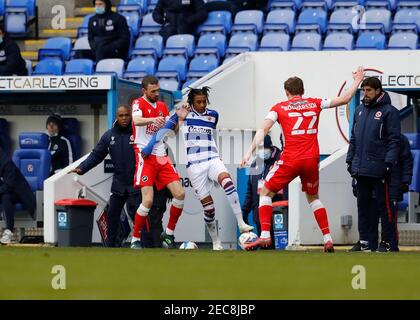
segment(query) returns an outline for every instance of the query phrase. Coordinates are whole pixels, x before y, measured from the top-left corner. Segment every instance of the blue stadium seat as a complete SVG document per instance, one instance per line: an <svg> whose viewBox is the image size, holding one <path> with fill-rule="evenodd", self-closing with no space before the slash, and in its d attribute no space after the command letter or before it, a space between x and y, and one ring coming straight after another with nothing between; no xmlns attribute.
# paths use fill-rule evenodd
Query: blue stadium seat
<svg viewBox="0 0 420 320"><path fill-rule="evenodd" d="M137 40L134 48L130 57L135 58L141 56L151 56L156 60L162 57L163 49L163 38L159 35L141 35Z"/></svg>
<svg viewBox="0 0 420 320"><path fill-rule="evenodd" d="M359 29L359 12L352 9L345 8L343 9L333 11L330 17L328 28L330 30L347 30L351 26L351 32L357 32Z"/></svg>
<svg viewBox="0 0 420 320"><path fill-rule="evenodd" d="M197 78L197 79L202 77L204 76L215 69L219 66L219 62L217 58L216 57L208 56L199 56L191 60L189 68L189 72L187 74L187 79Z"/></svg>
<svg viewBox="0 0 420 320"><path fill-rule="evenodd" d="M195 47L195 39L193 35L187 34L179 34L177 35L173 35L168 38L166 42L166 47L162 55L180 55L186 58L190 58L194 55Z"/></svg>
<svg viewBox="0 0 420 320"><path fill-rule="evenodd" d="M179 87L180 85L178 81L173 79L161 79L159 80L160 88L162 89L170 91L175 91L179 90Z"/></svg>
<svg viewBox="0 0 420 320"><path fill-rule="evenodd" d="M305 31L315 31L321 34L326 31L327 21L327 13L323 9L317 8L309 8L302 11L299 16L296 27L296 31L304 30Z"/></svg>
<svg viewBox="0 0 420 320"><path fill-rule="evenodd" d="M0 16L4 16L3 15L5 11L6 4L6 0L0 0Z"/></svg>
<svg viewBox="0 0 420 320"><path fill-rule="evenodd" d="M126 18L127 23L129 27L133 37L137 37L139 33L141 18L141 17L138 12L134 11L123 11L119 13Z"/></svg>
<svg viewBox="0 0 420 320"><path fill-rule="evenodd" d="M82 147L82 140L80 134L80 126L79 122L77 118L62 118L63 124L63 126L62 135L69 140L72 148L73 157L73 161L75 161L81 157Z"/></svg>
<svg viewBox="0 0 420 320"><path fill-rule="evenodd" d="M385 35L381 33L378 31L366 31L359 33L356 44L355 50L381 50L385 49L386 44L386 40Z"/></svg>
<svg viewBox="0 0 420 320"><path fill-rule="evenodd" d="M70 38L62 37L54 37L48 39L45 44L43 48L38 51L38 61L48 58L58 58L64 61L69 60L72 46L72 42Z"/></svg>
<svg viewBox="0 0 420 320"><path fill-rule="evenodd" d="M83 55L83 52L91 52L90 43L89 45L88 37L87 36L79 38L76 40L71 53L71 57L75 57L74 56L79 53Z"/></svg>
<svg viewBox="0 0 420 320"><path fill-rule="evenodd" d="M402 8L395 13L393 24L393 29L398 29L399 26L403 27L408 25L409 26L414 26L417 28L417 32L420 32L420 10L417 8Z"/></svg>
<svg viewBox="0 0 420 320"><path fill-rule="evenodd" d="M365 0L332 0L331 3L330 7L331 9L336 10L346 8L348 9L351 8L358 6L363 6Z"/></svg>
<svg viewBox="0 0 420 320"><path fill-rule="evenodd" d="M364 5L366 9L373 8L382 8L390 10L395 10L396 6L398 0L366 0L364 4Z"/></svg>
<svg viewBox="0 0 420 320"><path fill-rule="evenodd" d="M418 49L418 37L417 33L409 32L394 32L389 39L388 45L388 49L409 49L414 50Z"/></svg>
<svg viewBox="0 0 420 320"><path fill-rule="evenodd" d="M404 8L418 8L420 5L420 0L399 0L397 4L397 8L399 9Z"/></svg>
<svg viewBox="0 0 420 320"><path fill-rule="evenodd" d="M225 55L227 43L226 40L226 36L223 34L214 33L212 34L204 34L199 38L195 53L196 56L201 55L209 55L214 56L219 59Z"/></svg>
<svg viewBox="0 0 420 320"><path fill-rule="evenodd" d="M15 150L12 159L15 164L19 169L28 182L31 187L32 191L43 190L43 182L49 177L51 160L49 149L48 151L49 141L48 136L44 133L23 132L19 136L19 141L20 149Z"/></svg>
<svg viewBox="0 0 420 320"><path fill-rule="evenodd" d="M295 11L299 10L301 7L301 0L270 0L268 4L269 11L281 10L287 8L291 9Z"/></svg>
<svg viewBox="0 0 420 320"><path fill-rule="evenodd" d="M235 17L234 23L232 27L232 33L239 32L252 32L256 34L261 34L263 30L264 22L264 15L262 11L258 10L245 10L237 13Z"/></svg>
<svg viewBox="0 0 420 320"><path fill-rule="evenodd" d="M281 31L287 33L294 33L295 29L295 12L289 8L280 10L276 10L269 12L264 27L264 35L268 32L276 32Z"/></svg>
<svg viewBox="0 0 420 320"><path fill-rule="evenodd" d="M198 27L198 34L211 32L210 33L216 32L226 34L230 34L232 29L232 16L231 12L227 11L213 11L208 13L207 19L202 25Z"/></svg>
<svg viewBox="0 0 420 320"><path fill-rule="evenodd" d="M141 35L144 34L159 34L160 28L161 30L161 25L157 23L154 21L151 13L144 15L143 17L141 26L139 32Z"/></svg>
<svg viewBox="0 0 420 320"><path fill-rule="evenodd" d="M262 39L260 44L259 51L288 51L290 48L290 38L289 34L279 33L269 33L265 35L264 35Z"/></svg>
<svg viewBox="0 0 420 320"><path fill-rule="evenodd" d="M166 56L159 62L158 71L155 75L159 78L165 78L174 79L178 81L185 81L186 77L187 67L187 60L180 56Z"/></svg>
<svg viewBox="0 0 420 320"><path fill-rule="evenodd" d="M32 61L30 60L25 59L25 62L26 68L28 72L28 76L31 76L33 72L32 63Z"/></svg>
<svg viewBox="0 0 420 320"><path fill-rule="evenodd" d="M318 8L323 10L326 11L329 9L331 0L325 1L327 0L302 0L301 6L302 10L309 8Z"/></svg>
<svg viewBox="0 0 420 320"><path fill-rule="evenodd" d="M125 73L124 74L124 79L130 80L133 81L139 81L147 75L154 75L156 71L156 62L153 58L149 57L141 57L133 59L129 62Z"/></svg>
<svg viewBox="0 0 420 320"><path fill-rule="evenodd" d="M258 39L257 35L250 33L237 33L232 36L229 42L229 45L226 51L226 57L231 56L233 56L239 54L243 52L252 51L256 51L258 46Z"/></svg>
<svg viewBox="0 0 420 320"><path fill-rule="evenodd" d="M121 0L120 5L117 6L117 12L130 12L135 11L141 13L146 13L148 5L147 0Z"/></svg>
<svg viewBox="0 0 420 320"><path fill-rule="evenodd" d="M11 141L9 133L10 133L8 120L1 118L0 119L0 148L2 148L7 155L9 155L11 151Z"/></svg>
<svg viewBox="0 0 420 320"><path fill-rule="evenodd" d="M193 83L198 80L196 79L190 79L186 81L185 82L182 86L182 89L186 89L187 88Z"/></svg>
<svg viewBox="0 0 420 320"><path fill-rule="evenodd" d="M83 18L82 25L77 28L77 38L79 38L84 37L88 35L88 24L91 17L95 15L94 14L90 14L88 15L87 15Z"/></svg>
<svg viewBox="0 0 420 320"><path fill-rule="evenodd" d="M156 6L156 5L158 1L159 0L148 0L147 11L149 13L153 11Z"/></svg>
<svg viewBox="0 0 420 320"><path fill-rule="evenodd" d="M344 32L332 32L327 35L324 41L323 51L324 50L353 50L354 44L354 36L351 34Z"/></svg>
<svg viewBox="0 0 420 320"><path fill-rule="evenodd" d="M391 30L391 11L381 8L377 9L373 8L366 11L362 17L360 29L365 30L382 30L382 32L389 33Z"/></svg>
<svg viewBox="0 0 420 320"><path fill-rule="evenodd" d="M36 22L37 17L35 17L36 13L36 0L9 0L6 6L4 16L5 24L5 28L8 33L14 36L25 36L29 30L27 29L32 22Z"/></svg>
<svg viewBox="0 0 420 320"><path fill-rule="evenodd" d="M295 35L292 42L291 51L312 51L321 50L321 36L319 33L315 32L300 32Z"/></svg>
<svg viewBox="0 0 420 320"><path fill-rule="evenodd" d="M33 73L33 75L61 75L63 74L64 64L61 60L57 59L45 59L38 62Z"/></svg>
<svg viewBox="0 0 420 320"><path fill-rule="evenodd" d="M71 74L84 75L92 75L94 71L94 64L92 60L88 59L75 59L70 61L66 64L65 73L67 75Z"/></svg>
<svg viewBox="0 0 420 320"><path fill-rule="evenodd" d="M124 64L125 64L124 60L120 59L103 59L98 62L96 66L96 74L102 74L100 73L107 74L116 74L119 78L123 78L124 68Z"/></svg>

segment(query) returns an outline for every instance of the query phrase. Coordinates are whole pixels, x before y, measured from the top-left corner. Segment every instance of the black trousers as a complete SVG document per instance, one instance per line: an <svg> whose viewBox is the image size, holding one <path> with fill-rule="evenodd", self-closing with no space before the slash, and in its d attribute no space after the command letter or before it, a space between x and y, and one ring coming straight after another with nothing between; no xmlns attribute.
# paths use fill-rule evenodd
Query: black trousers
<svg viewBox="0 0 420 320"><path fill-rule="evenodd" d="M379 178L365 177L359 176L357 179L357 196L358 218L358 223L359 239L361 240L368 241L371 250L376 250L378 246L378 229L379 219L381 219L382 225L382 232L381 239L390 243L392 247L398 246L397 238L398 240L396 221L397 205L395 200L390 199L389 192L388 182Z"/></svg>
<svg viewBox="0 0 420 320"><path fill-rule="evenodd" d="M125 204L127 204L127 210L130 217L134 217L135 213L141 202L141 197L140 193L132 193L130 194L126 193L123 195L113 193L109 199L108 220L108 241L107 246L111 247L115 247L119 245L115 242L119 224L121 212Z"/></svg>
<svg viewBox="0 0 420 320"><path fill-rule="evenodd" d="M0 203L4 210L4 216L6 224L6 228L12 231L13 233L14 225L14 221L15 205L19 202L19 198L18 195L12 192L6 192L0 195Z"/></svg>

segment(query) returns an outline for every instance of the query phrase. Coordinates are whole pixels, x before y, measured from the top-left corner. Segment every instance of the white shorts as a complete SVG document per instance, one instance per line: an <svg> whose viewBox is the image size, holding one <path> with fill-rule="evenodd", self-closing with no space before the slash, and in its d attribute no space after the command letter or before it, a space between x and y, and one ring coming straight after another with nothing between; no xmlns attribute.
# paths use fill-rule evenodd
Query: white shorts
<svg viewBox="0 0 420 320"><path fill-rule="evenodd" d="M219 157L211 160L204 162L191 165L187 170L191 183L195 191L195 194L200 201L210 195L210 191L214 183L218 183L218 177L221 173L228 172L225 166Z"/></svg>

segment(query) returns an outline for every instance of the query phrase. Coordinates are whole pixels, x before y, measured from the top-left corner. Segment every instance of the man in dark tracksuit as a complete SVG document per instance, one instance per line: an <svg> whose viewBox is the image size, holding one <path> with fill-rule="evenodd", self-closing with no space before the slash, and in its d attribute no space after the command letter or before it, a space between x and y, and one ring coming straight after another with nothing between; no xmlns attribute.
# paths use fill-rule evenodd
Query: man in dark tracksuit
<svg viewBox="0 0 420 320"><path fill-rule="evenodd" d="M261 188L263 181L274 164L280 158L282 150L273 145L270 135L266 135L264 139L264 149L257 154L258 159L253 162L251 166L251 171L248 180L246 196L242 207L243 217L245 222L248 223L248 215L252 210L253 221L257 228L259 235L261 232L261 228L258 211L259 203L259 188ZM283 200L282 195L275 195L272 202ZM260 163L264 160L263 168L258 168L257 162ZM274 248L274 242L271 247Z"/></svg>
<svg viewBox="0 0 420 320"><path fill-rule="evenodd" d="M0 24L0 76L10 76L14 75L21 76L27 76L28 72L26 68L26 64L24 60L21 55L20 50L16 42L7 36L5 32L4 27Z"/></svg>
<svg viewBox="0 0 420 320"><path fill-rule="evenodd" d="M392 106L389 95L383 91L380 80L373 76L364 80L361 86L364 92L364 98L361 104L356 108L350 143L346 160L349 172L357 181L357 197L359 242L353 247L351 251L376 251L374 240L369 237L369 231L378 213L382 216L387 212L389 207L391 211L395 213L395 202L389 200L389 186L392 168L397 165L400 147L400 123L398 110ZM372 197L374 191L378 210L374 211L369 210Z"/></svg>
<svg viewBox="0 0 420 320"><path fill-rule="evenodd" d="M51 170L50 175L53 175L63 169L69 165L73 162L73 154L71 144L69 140L63 136L61 134L63 126L61 116L54 114L48 117L46 123L47 133L49 137L49 149L51 156Z"/></svg>
<svg viewBox="0 0 420 320"><path fill-rule="evenodd" d="M14 223L14 215L16 203L21 203L25 209L29 212L32 217L34 217L36 206L36 199L27 181L20 171L12 161L0 147L0 205L3 209L5 216L6 224L6 228L1 239L1 244L6 244L10 243L13 235Z"/></svg>
<svg viewBox="0 0 420 320"><path fill-rule="evenodd" d="M179 34L194 34L197 27L206 20L208 13L204 4L203 0L159 0L153 12L153 17L154 21L162 25L160 33L164 41L172 35Z"/></svg>
<svg viewBox="0 0 420 320"><path fill-rule="evenodd" d="M81 163L77 168L71 171L80 175L84 174L102 162L109 153L114 166L114 174L111 189L111 195L109 200L108 221L108 246L114 247L118 244L115 243L120 216L125 203L127 203L128 211L134 213L140 204L140 192L134 189L134 185L133 181L135 170L135 158L133 148L133 136L131 120L131 111L129 107L124 106L120 106L117 111L117 119L113 127L104 133L99 141L86 160Z"/></svg>
<svg viewBox="0 0 420 320"><path fill-rule="evenodd" d="M413 164L413 158L410 149L409 141L405 135L401 134L400 139L400 146L399 159L397 165L392 168L391 177L389 184L389 199L394 202L402 201L404 193L408 192L412 178ZM380 216L380 213L374 216L371 227L369 231L369 237L372 239L373 247L378 244L378 227L379 217L381 220L381 241L378 248L378 252L399 251L398 246L397 210L398 208L397 203L395 203L395 211L386 210L385 215ZM372 193L371 206L371 211L377 210L376 197L374 193ZM357 198L357 182L355 178L353 178L353 193Z"/></svg>
<svg viewBox="0 0 420 320"><path fill-rule="evenodd" d="M112 11L111 0L97 0L93 2L94 4L96 14L89 19L88 28L88 40L96 61L97 62L103 59L118 58L125 60L127 59L130 45L130 33L127 22L125 17Z"/></svg>

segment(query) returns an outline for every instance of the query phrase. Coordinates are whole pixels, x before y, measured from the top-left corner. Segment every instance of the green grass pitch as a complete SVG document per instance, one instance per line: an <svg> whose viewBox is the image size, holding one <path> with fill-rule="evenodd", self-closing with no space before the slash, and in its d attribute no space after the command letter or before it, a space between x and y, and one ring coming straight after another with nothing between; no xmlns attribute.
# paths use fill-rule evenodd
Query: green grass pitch
<svg viewBox="0 0 420 320"><path fill-rule="evenodd" d="M138 251L126 249L25 247L8 247L0 247L0 299L162 299L166 300L179 299L183 300L208 299L212 300L227 299L409 299L420 299L420 253L405 252L384 254L376 253L359 253L337 252L333 254L326 254L319 252L264 251L250 252L235 251L213 252L209 250L177 250L149 249ZM51 268L56 265L65 266L66 276L66 290L54 290L51 285L54 275ZM366 289L355 290L352 286L352 278L358 275L351 273L354 265L362 265L366 271Z"/></svg>

